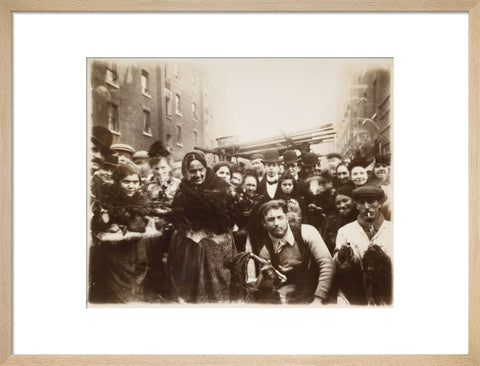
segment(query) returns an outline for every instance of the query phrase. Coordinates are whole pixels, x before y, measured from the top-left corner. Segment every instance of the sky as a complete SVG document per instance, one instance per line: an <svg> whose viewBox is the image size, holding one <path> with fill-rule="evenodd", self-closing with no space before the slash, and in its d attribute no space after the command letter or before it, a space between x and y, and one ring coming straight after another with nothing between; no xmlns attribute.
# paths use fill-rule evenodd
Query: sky
<svg viewBox="0 0 480 366"><path fill-rule="evenodd" d="M270 136L280 135L280 129L287 133L336 122L341 108L345 99L346 92L350 85L348 75L354 72L362 72L368 67L387 65L391 61L387 59L368 59L286 58L247 58L243 59L220 59L204 60L203 63L216 84L220 86L224 93L225 122L231 135L239 135L240 143Z"/></svg>

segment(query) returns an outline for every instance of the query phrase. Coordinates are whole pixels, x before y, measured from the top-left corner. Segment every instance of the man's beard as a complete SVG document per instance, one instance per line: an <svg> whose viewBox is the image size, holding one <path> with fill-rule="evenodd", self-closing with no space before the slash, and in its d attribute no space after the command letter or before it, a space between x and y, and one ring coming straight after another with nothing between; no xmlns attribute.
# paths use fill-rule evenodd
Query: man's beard
<svg viewBox="0 0 480 366"><path fill-rule="evenodd" d="M277 229L271 231L273 232L270 232L271 235L276 238L283 238L287 231L287 228L285 228L286 229L282 230L282 233L281 234L277 232L281 229Z"/></svg>

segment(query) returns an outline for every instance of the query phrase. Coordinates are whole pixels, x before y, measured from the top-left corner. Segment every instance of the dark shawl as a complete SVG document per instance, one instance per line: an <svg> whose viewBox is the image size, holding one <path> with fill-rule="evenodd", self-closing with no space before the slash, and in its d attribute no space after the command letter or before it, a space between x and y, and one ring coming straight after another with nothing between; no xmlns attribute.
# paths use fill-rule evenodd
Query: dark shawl
<svg viewBox="0 0 480 366"><path fill-rule="evenodd" d="M184 178L181 182L178 190L172 204L172 210L170 215L176 227L181 230L190 229L196 231L201 229L219 234L226 232L233 227L233 213L234 193L232 188L229 183L215 175L208 167L205 180L198 188Z"/></svg>

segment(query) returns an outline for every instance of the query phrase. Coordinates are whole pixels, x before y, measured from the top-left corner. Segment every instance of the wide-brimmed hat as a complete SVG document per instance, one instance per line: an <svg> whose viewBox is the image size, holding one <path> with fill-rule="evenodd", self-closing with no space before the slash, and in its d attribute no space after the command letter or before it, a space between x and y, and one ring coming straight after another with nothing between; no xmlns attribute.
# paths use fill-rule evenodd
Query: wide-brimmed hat
<svg viewBox="0 0 480 366"><path fill-rule="evenodd" d="M280 158L279 154L277 150L269 150L265 152L263 160L263 163L278 163L280 162Z"/></svg>
<svg viewBox="0 0 480 366"><path fill-rule="evenodd" d="M363 186L358 188L352 191L352 198L357 201L358 200L364 198L372 198L378 200L379 202L383 201L385 197L385 193L384 192L381 188L371 185L365 185Z"/></svg>
<svg viewBox="0 0 480 366"><path fill-rule="evenodd" d="M305 154L304 153L301 164L306 167L314 167L318 162L318 158L316 154L312 152L309 152Z"/></svg>
<svg viewBox="0 0 480 366"><path fill-rule="evenodd" d="M292 164L299 161L300 159L301 158L297 156L296 151L292 150L288 150L284 152L283 156L283 160L284 164Z"/></svg>
<svg viewBox="0 0 480 366"><path fill-rule="evenodd" d="M92 132L91 139L93 143L94 143L100 148L106 151L108 151L110 148L113 140L113 136L111 132L105 127L97 125L92 127Z"/></svg>

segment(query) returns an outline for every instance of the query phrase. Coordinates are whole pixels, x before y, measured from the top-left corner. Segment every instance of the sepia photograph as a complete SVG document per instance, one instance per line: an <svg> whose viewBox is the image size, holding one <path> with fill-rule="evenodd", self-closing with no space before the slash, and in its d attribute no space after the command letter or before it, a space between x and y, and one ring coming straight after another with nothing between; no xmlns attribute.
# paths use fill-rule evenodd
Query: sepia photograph
<svg viewBox="0 0 480 366"><path fill-rule="evenodd" d="M269 306L394 307L393 178L393 58L88 58L87 63L88 208L87 267L87 307L146 306Z"/></svg>

